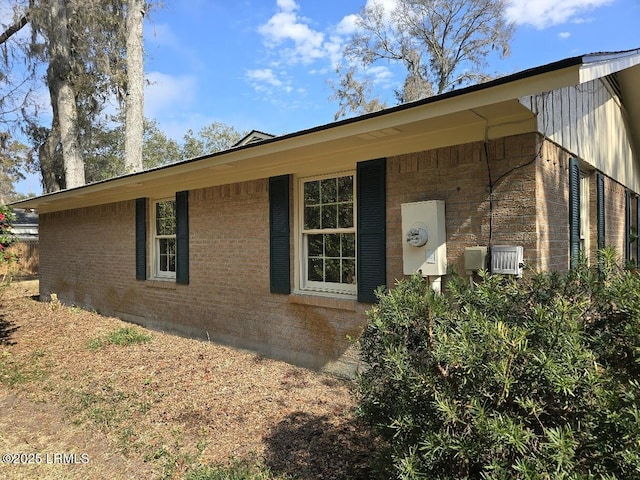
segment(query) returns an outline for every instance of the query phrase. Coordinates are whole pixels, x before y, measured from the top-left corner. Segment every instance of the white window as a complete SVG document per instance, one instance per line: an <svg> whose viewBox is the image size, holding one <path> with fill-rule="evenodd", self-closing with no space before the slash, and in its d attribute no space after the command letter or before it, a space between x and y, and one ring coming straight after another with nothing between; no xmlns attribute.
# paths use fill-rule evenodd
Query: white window
<svg viewBox="0 0 640 480"><path fill-rule="evenodd" d="M589 258L590 241L590 209L589 186L590 178L588 174L582 171L580 173L580 246L582 254L587 258Z"/></svg>
<svg viewBox="0 0 640 480"><path fill-rule="evenodd" d="M356 259L355 198L354 172L350 172L329 176L300 179L300 225L299 230L301 234L300 289L320 292L350 294L356 294Z"/></svg>
<svg viewBox="0 0 640 480"><path fill-rule="evenodd" d="M154 203L153 257L154 267L154 276L160 278L175 278L176 264L176 209L175 200L161 200Z"/></svg>

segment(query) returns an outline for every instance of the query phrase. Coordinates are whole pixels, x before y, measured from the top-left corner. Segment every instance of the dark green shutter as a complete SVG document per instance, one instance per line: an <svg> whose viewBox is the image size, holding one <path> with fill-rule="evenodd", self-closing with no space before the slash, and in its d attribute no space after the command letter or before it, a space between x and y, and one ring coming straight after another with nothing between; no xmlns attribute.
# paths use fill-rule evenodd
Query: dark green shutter
<svg viewBox="0 0 640 480"><path fill-rule="evenodd" d="M290 201L290 175L283 176L271 177L269 183L270 229L270 293L278 293L289 294L291 290L290 283L290 211L289 207Z"/></svg>
<svg viewBox="0 0 640 480"><path fill-rule="evenodd" d="M597 214L597 248L599 250L605 247L605 204L604 181L604 176L602 173L598 172L596 176Z"/></svg>
<svg viewBox="0 0 640 480"><path fill-rule="evenodd" d="M640 238L637 236L640 235L640 196L636 196L636 264L640 267Z"/></svg>
<svg viewBox="0 0 640 480"><path fill-rule="evenodd" d="M580 257L580 169L578 160L572 157L569 162L569 215L570 265L572 269L576 267Z"/></svg>
<svg viewBox="0 0 640 480"><path fill-rule="evenodd" d="M626 190L625 195L625 262L631 262L631 250L632 252L631 243L631 192L628 190Z"/></svg>
<svg viewBox="0 0 640 480"><path fill-rule="evenodd" d="M146 254L147 212L147 198L137 198L135 205L135 220L136 224L135 229L136 273L136 280L146 280Z"/></svg>
<svg viewBox="0 0 640 480"><path fill-rule="evenodd" d="M176 192L176 283L181 284L189 284L189 224L188 191Z"/></svg>
<svg viewBox="0 0 640 480"><path fill-rule="evenodd" d="M372 303L376 301L375 290L382 285L386 286L386 159L382 158L358 163L356 175L357 181L357 274L358 302Z"/></svg>

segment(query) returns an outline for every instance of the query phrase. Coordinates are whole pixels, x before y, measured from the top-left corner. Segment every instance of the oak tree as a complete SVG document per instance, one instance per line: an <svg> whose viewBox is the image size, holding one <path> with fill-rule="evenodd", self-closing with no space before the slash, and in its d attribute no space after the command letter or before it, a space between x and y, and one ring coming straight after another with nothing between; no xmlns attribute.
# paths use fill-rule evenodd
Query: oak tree
<svg viewBox="0 0 640 480"><path fill-rule="evenodd" d="M21 60L27 78L31 80L42 77L41 70L46 69L45 82L50 94L51 110L51 126L42 125L40 111L23 107L19 111L23 130L34 142L38 154L44 188L48 192L85 184L85 144L89 142L97 124L104 121L104 109L117 101L123 103L132 114L127 124L131 143L126 160L134 163L126 169L130 171L141 169L142 119L142 19L148 2L136 0L8 0L13 12L13 18L0 34L0 45L4 51L4 70L8 72ZM2 95L21 80L17 79L0 93L0 107Z"/></svg>
<svg viewBox="0 0 640 480"><path fill-rule="evenodd" d="M366 74L376 67L400 66L404 76L402 83L394 90L397 103L407 103L489 79L491 75L487 71L489 57L492 53L502 57L508 55L514 26L505 16L508 0L395 0L391 9L388 2L370 1L357 16L355 32L346 44L344 50L345 65L337 67L339 81L332 98L339 101L340 108L335 118L346 116L347 112L364 113L385 107L381 98L369 96L375 84L374 76Z"/></svg>

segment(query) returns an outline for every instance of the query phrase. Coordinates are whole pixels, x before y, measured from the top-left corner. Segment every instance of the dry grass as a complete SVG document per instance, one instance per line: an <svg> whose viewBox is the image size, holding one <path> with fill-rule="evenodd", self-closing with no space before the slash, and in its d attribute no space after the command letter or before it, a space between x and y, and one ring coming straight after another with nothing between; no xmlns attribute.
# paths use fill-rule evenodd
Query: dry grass
<svg viewBox="0 0 640 480"><path fill-rule="evenodd" d="M13 284L0 301L0 444L1 452L88 453L91 461L85 465L0 465L0 478L181 478L200 464L226 463L235 458L254 458L269 468L274 478L369 478L371 439L366 428L354 417L355 402L350 382L214 344L144 330L121 321L55 303L41 303L31 299L34 283ZM130 339L121 344L112 340L123 335ZM138 334L149 335L148 341L136 340Z"/></svg>

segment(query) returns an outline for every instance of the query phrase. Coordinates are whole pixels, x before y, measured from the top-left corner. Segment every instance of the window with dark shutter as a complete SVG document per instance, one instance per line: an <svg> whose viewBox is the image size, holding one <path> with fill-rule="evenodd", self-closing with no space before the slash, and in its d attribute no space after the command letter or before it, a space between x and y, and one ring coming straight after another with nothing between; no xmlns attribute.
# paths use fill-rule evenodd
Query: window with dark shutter
<svg viewBox="0 0 640 480"><path fill-rule="evenodd" d="M386 285L386 159L382 158L358 163L356 173L357 191L357 289L359 302L372 303L376 301L375 290L382 285Z"/></svg>
<svg viewBox="0 0 640 480"><path fill-rule="evenodd" d="M580 169L578 160L572 157L569 162L569 225L570 247L569 251L570 255L570 268L576 267L580 257Z"/></svg>
<svg viewBox="0 0 640 480"><path fill-rule="evenodd" d="M625 193L625 237L624 241L625 255L625 262L630 262L632 258L631 253L632 249L631 240L631 223L632 219L631 210L631 193L628 189Z"/></svg>
<svg viewBox="0 0 640 480"><path fill-rule="evenodd" d="M640 238L637 237L640 235L640 196L636 196L636 229L635 233L636 237L635 236L636 250L636 262L639 267L640 265Z"/></svg>
<svg viewBox="0 0 640 480"><path fill-rule="evenodd" d="M270 229L270 293L278 293L289 294L291 290L290 281L290 198L290 175L283 176L271 177L269 183Z"/></svg>
<svg viewBox="0 0 640 480"><path fill-rule="evenodd" d="M136 221L135 232L136 258L136 280L146 280L146 263L147 221L147 198L137 198L135 205L135 223Z"/></svg>
<svg viewBox="0 0 640 480"><path fill-rule="evenodd" d="M604 180L604 175L598 171L596 178L597 210L597 248L600 249L604 248L605 244L605 203Z"/></svg>
<svg viewBox="0 0 640 480"><path fill-rule="evenodd" d="M188 203L189 191L176 192L176 260L175 273L176 283L181 284L189 284L189 210Z"/></svg>

